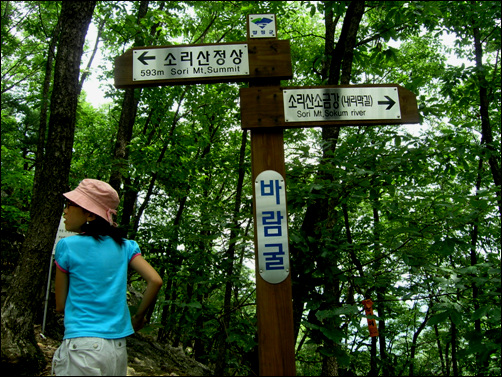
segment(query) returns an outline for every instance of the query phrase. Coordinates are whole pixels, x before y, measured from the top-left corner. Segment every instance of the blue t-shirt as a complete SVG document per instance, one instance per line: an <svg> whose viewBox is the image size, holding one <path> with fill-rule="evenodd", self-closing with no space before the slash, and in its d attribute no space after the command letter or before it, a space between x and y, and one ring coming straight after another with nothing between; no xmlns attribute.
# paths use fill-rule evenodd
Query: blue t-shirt
<svg viewBox="0 0 502 377"><path fill-rule="evenodd" d="M111 237L105 236L99 241L90 236L76 235L62 239L56 244L55 261L58 268L69 275L69 288L65 306L64 322L65 326L64 339L80 337L98 337L108 339L116 339L130 335L134 332L126 299L127 286L127 274L129 262L140 253L139 245L133 240L126 240L122 247L115 242Z"/></svg>

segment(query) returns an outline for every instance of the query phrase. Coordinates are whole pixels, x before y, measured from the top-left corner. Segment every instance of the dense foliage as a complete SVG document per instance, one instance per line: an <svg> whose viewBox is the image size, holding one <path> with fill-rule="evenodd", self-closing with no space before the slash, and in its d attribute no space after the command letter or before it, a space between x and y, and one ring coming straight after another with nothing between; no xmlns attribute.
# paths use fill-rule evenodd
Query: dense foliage
<svg viewBox="0 0 502 377"><path fill-rule="evenodd" d="M501 227L500 170L501 163L500 30L500 2L408 1L366 1L354 48L350 84L397 83L417 94L422 121L420 125L341 128L335 141L327 139L320 128L285 130L285 141L295 322L297 373L319 376L334 359L339 375L500 375L501 307L500 261ZM87 101L94 93L80 93L69 187L88 177L118 182L123 204L118 221L140 245L145 256L163 276L164 283L148 329L161 342L183 346L194 358L222 373L244 375L255 372L256 338L249 135L240 128L239 89L247 84L213 84L120 90L113 87L113 59L133 46L233 42L246 40L246 14L276 13L279 38L291 40L294 77L283 86L321 85L328 82L327 69L333 57L326 54L328 18L335 22L334 41L338 40L350 2L232 2L151 1L147 2L99 1L92 20L98 40L88 40L82 63L82 80L99 79L108 102L96 108ZM56 35L61 4L57 1L2 1L2 162L2 270L13 271L30 220L29 208L36 167L43 154L47 105L52 88L42 84L50 74L52 35ZM372 298L380 335L370 339L361 300ZM121 137L127 95L134 99L130 135ZM109 66L96 66L92 59L97 48ZM316 224L308 224L312 211L317 211ZM126 143L125 152L118 153L118 142ZM133 275L131 284L142 289Z"/></svg>

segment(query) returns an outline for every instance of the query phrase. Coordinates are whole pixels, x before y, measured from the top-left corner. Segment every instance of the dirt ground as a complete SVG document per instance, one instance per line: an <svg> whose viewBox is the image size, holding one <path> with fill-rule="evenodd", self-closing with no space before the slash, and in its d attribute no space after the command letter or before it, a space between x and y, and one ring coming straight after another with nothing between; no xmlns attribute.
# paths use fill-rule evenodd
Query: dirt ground
<svg viewBox="0 0 502 377"><path fill-rule="evenodd" d="M214 374L208 367L188 357L181 348L176 348L168 346L163 346L155 342L153 338L137 333L127 338L128 358L128 376L210 376ZM35 336L38 344L45 356L47 362L44 370L39 376L51 376L52 357L61 342L46 336L41 335L40 324L35 327Z"/></svg>

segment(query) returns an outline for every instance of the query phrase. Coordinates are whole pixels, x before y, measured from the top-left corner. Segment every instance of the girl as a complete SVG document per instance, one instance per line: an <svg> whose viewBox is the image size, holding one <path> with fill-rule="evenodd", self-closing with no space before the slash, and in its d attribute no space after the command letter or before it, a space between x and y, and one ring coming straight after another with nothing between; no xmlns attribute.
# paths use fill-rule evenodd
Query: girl
<svg viewBox="0 0 502 377"><path fill-rule="evenodd" d="M119 202L118 194L109 184L95 179L84 179L75 190L63 194L67 200L64 211L65 229L80 234L62 239L56 245L55 263L57 267L55 288L56 296L56 311L65 312L64 321L65 329L63 342L56 352L53 359L53 371L58 375L127 375L127 354L125 337L142 328L146 322L145 315L149 306L153 304L162 283L160 276L141 255L138 244L134 241L123 239L111 216L116 213ZM147 287L142 300L135 315L131 319L126 300L126 289L128 265L137 272L147 281Z"/></svg>

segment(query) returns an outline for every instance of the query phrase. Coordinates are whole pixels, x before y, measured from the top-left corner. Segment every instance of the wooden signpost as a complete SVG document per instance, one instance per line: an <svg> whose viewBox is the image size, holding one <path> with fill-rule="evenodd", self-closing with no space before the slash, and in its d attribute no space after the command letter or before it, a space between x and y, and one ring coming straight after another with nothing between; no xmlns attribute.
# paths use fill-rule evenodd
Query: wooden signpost
<svg viewBox="0 0 502 377"><path fill-rule="evenodd" d="M248 19L248 40L244 42L216 44L140 47L129 50L115 59L115 88L137 88L170 85L187 85L203 83L232 82L249 82L250 87L268 85L279 86L280 80L293 78L289 40L277 40L275 15L250 15ZM271 130L257 128L251 131L251 145L253 182L263 171L262 180L257 183L260 198L278 200L279 204L268 209L266 202L259 215L262 226L257 227L256 208L256 191L254 197L255 249L257 249L257 231L263 231L263 236L267 241L261 261L266 265L262 267L256 257L258 331L260 375L296 375L292 306L291 275L289 271L289 250L287 230L286 193L283 138L283 130L279 128ZM272 279L273 283L265 281L262 275L268 280Z"/></svg>
<svg viewBox="0 0 502 377"><path fill-rule="evenodd" d="M277 40L275 14L248 15L248 38L247 42L195 45L143 47L133 48L115 59L115 87L121 88L151 87L155 86L225 82L249 82L249 87L240 91L242 129L251 129L251 146L254 216L259 369L260 375L276 375L291 376L296 375L288 228L283 133L284 128L419 123L419 119L415 94L395 84L280 88L280 80L292 79L292 67L289 41Z"/></svg>
<svg viewBox="0 0 502 377"><path fill-rule="evenodd" d="M396 84L384 84L382 85L361 85L310 87L273 87L245 88L240 90L242 125L242 129L267 128L275 127L282 128L314 127L331 126L347 126L401 124L414 124L420 122L417 106L416 97L412 92Z"/></svg>
<svg viewBox="0 0 502 377"><path fill-rule="evenodd" d="M292 78L292 72L290 48L290 40L257 39L246 42L215 44L185 45L170 46L140 47L131 49L115 59L115 88L151 87L166 85L187 85L205 83L234 82L250 82L262 79L275 79L279 80Z"/></svg>

